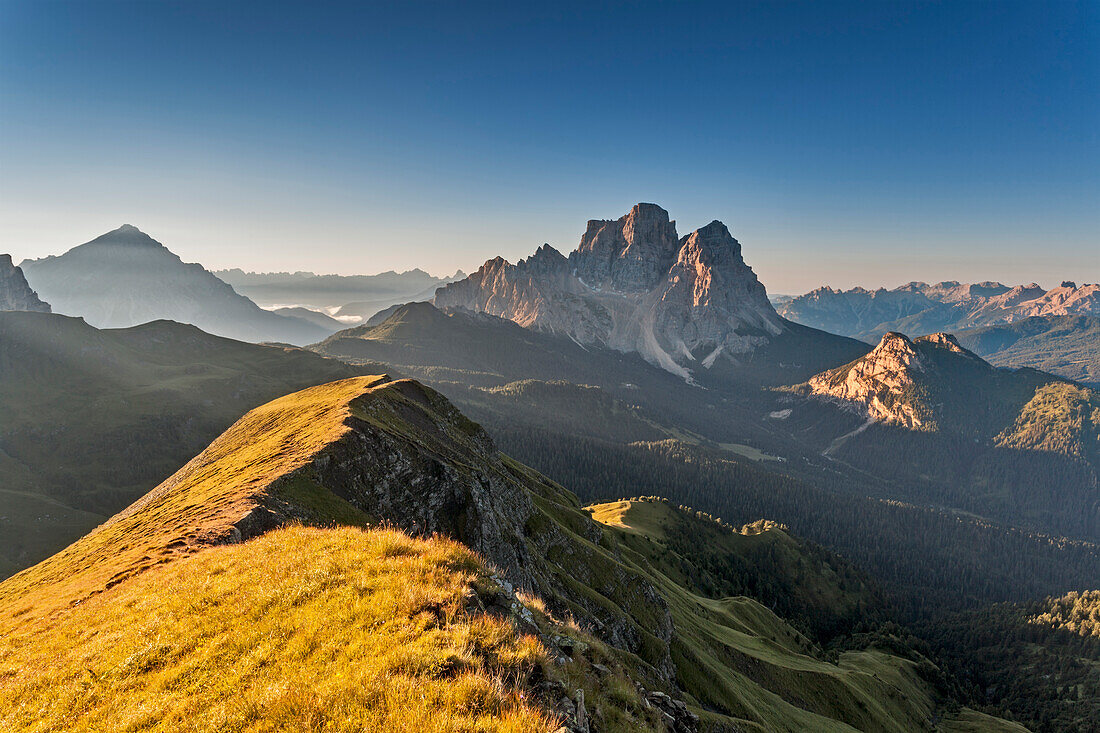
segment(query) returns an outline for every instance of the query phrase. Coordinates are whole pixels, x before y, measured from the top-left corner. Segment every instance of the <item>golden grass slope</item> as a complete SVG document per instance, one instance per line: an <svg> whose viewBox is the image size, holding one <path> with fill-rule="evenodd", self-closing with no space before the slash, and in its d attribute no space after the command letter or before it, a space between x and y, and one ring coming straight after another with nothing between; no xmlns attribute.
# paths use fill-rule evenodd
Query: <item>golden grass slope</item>
<svg viewBox="0 0 1100 733"><path fill-rule="evenodd" d="M295 528L276 530L248 543L212 548L150 570L80 604L56 620L39 619L4 629L0 646L0 731L345 731L425 733L459 731L553 731L558 722L524 692L528 676L544 661L545 652L535 638L518 634L509 621L469 609L470 583L488 571L470 551L452 541L418 541L391 530Z"/></svg>
<svg viewBox="0 0 1100 733"><path fill-rule="evenodd" d="M352 401L389 382L383 375L342 380L303 390L268 403L249 412L168 480L83 538L39 564L13 576L0 585L0 606L17 598L24 605L23 613L46 614L108 587L136 573L208 545L233 541L234 526L270 496L274 482L308 464L317 453L347 433ZM346 505L345 514L355 514L354 508Z"/></svg>

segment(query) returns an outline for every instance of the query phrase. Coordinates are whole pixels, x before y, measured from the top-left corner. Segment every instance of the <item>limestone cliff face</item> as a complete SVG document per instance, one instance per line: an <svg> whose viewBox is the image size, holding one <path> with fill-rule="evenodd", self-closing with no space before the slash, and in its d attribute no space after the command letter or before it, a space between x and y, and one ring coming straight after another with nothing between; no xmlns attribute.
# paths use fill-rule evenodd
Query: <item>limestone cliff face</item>
<svg viewBox="0 0 1100 733"><path fill-rule="evenodd" d="M0 254L0 310L51 312L51 307L40 299L35 291L30 288L21 269L14 265L10 255L6 254Z"/></svg>
<svg viewBox="0 0 1100 733"><path fill-rule="evenodd" d="M471 277L438 290L434 302L440 308L458 307L505 317L527 327L568 336L579 342L640 354L653 363L688 379L693 369L709 368L718 357L738 359L783 330L782 322L767 299L766 291L742 257L740 245L721 222L716 221L680 239L667 212L654 204L639 204L618 220L591 220L577 249L566 258L546 244L529 258L513 265L500 258L488 261Z"/></svg>
<svg viewBox="0 0 1100 733"><path fill-rule="evenodd" d="M569 258L578 275L589 287L628 293L641 293L650 291L663 279L676 258L679 244L674 221L670 220L667 212L654 204L641 203L634 206L630 213L617 220L590 220L578 248Z"/></svg>
<svg viewBox="0 0 1100 733"><path fill-rule="evenodd" d="M704 344L713 349L702 357L702 366L709 366L721 353L740 354L748 352L782 330L778 318L769 303L765 289L743 260L740 245L721 222L715 221L685 237L676 261L661 288L659 306L656 310L656 330L664 342L675 344L678 352L686 357L697 347Z"/></svg>
<svg viewBox="0 0 1100 733"><path fill-rule="evenodd" d="M544 244L531 257L521 260L514 265L499 257L488 261L472 275L437 291L435 303L440 307L450 306L486 313L511 320L525 327L570 335L584 343L594 343L611 327L611 316L606 310L585 299L586 289L573 274L569 261L549 244Z"/></svg>
<svg viewBox="0 0 1100 733"><path fill-rule="evenodd" d="M833 400L864 413L868 419L905 426L911 429L934 429L937 422L958 410L981 409L988 413L988 406L982 407L983 396L973 390L995 386L994 367L960 345L953 335L940 332L912 340L900 333L889 331L867 355L848 365L814 376L807 384L809 394Z"/></svg>
<svg viewBox="0 0 1100 733"><path fill-rule="evenodd" d="M889 331L869 354L850 365L815 376L808 382L812 394L834 398L865 410L869 418L888 422L899 423L911 428L920 426L922 421L907 397L916 387L916 374L926 369L912 341L902 334Z"/></svg>

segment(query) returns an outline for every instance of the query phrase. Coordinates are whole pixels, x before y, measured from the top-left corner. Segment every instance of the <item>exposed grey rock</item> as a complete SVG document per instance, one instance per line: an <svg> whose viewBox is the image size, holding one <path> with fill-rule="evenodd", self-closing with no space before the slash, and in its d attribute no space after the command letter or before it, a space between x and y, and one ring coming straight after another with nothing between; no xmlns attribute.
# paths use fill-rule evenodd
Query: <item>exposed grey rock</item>
<svg viewBox="0 0 1100 733"><path fill-rule="evenodd" d="M21 311L51 312L51 307L40 299L35 291L29 286L22 270L14 265L9 254L0 254L0 310Z"/></svg>
<svg viewBox="0 0 1100 733"><path fill-rule="evenodd" d="M664 278L675 259L679 246L675 225L665 210L655 204L641 203L634 206L630 213L617 220L590 220L579 245L569 258L578 276L590 287L628 293L639 293L651 291Z"/></svg>
<svg viewBox="0 0 1100 733"><path fill-rule="evenodd" d="M783 323L766 297L766 291L742 257L740 245L718 221L679 239L674 224L663 209L653 204L639 204L619 220L591 220L578 248L566 258L546 244L531 257L513 265L499 257L487 262L472 276L437 290L434 302L439 308L462 308L507 318L523 326L569 336L581 344L593 344L636 354L669 371L689 379L693 369L710 368L717 358L738 360L783 331Z"/></svg>

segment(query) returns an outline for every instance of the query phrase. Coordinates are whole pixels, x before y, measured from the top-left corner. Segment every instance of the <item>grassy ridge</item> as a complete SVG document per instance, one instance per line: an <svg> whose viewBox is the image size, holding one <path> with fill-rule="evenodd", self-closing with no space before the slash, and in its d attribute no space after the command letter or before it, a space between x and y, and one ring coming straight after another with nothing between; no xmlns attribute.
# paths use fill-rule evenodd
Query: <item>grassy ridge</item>
<svg viewBox="0 0 1100 733"><path fill-rule="evenodd" d="M823 642L839 634L848 633L858 624L872 624L885 618L886 602L868 578L841 557L792 536L776 523L758 522L738 530L662 500L649 499L604 503L588 507L594 519L623 533L622 541L643 555L666 576L694 592L708 597L749 596L769 607L816 642Z"/></svg>
<svg viewBox="0 0 1100 733"><path fill-rule="evenodd" d="M0 603L16 598L38 617L100 591L136 573L205 546L232 539L234 526L264 501L276 498L268 493L272 484L308 463L317 453L348 431L346 421L351 413L351 401L385 379L377 376L348 379L288 395L249 412L170 479L88 535L48 559L0 584ZM301 487L292 483L289 490Z"/></svg>
<svg viewBox="0 0 1100 733"><path fill-rule="evenodd" d="M675 643L679 682L704 706L745 721L759 721L768 729L795 730L916 730L927 726L940 702L914 663L883 652L867 650L845 654L836 665L825 660L813 642L752 598L701 595L684 587L693 585L692 570L685 571L689 558L668 550L669 539L686 531L697 554L758 555L760 546L781 547L791 540L780 528L741 536L659 501L628 501L592 506L593 517L610 528L618 551L627 563L645 569L669 601L677 629ZM833 614L837 611L819 605L822 592L836 600L845 593L831 578L816 577L816 589L806 589L800 605L806 614ZM757 573L780 572L777 567L759 567ZM793 576L786 579L792 586L808 579ZM807 558L790 556L796 565Z"/></svg>
<svg viewBox="0 0 1100 733"><path fill-rule="evenodd" d="M451 541L415 541L397 531L293 528L276 531L248 544L210 549L157 568L83 604L57 620L4 625L0 663L0 728L28 731L66 730L241 731L306 730L406 731L547 731L555 728L553 716L524 694L529 675L545 661L545 651L533 637L519 635L508 620L472 611L467 596L474 581L488 572L472 553Z"/></svg>
<svg viewBox="0 0 1100 733"><path fill-rule="evenodd" d="M75 318L39 313L0 311L0 489L23 497L0 508L0 577L54 553L164 480L248 410L276 397L312 385L371 372L368 367L354 367L298 349L248 344L212 336L190 326L161 320L128 329L98 330Z"/></svg>

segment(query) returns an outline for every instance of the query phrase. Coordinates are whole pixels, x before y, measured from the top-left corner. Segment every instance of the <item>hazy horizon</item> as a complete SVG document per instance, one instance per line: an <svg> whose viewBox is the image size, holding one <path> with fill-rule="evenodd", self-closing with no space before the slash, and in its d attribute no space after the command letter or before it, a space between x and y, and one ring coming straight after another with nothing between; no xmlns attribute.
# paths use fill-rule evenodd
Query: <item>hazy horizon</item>
<svg viewBox="0 0 1100 733"><path fill-rule="evenodd" d="M876 282L853 280L825 281L798 291L776 289L770 285L767 276L753 263L751 249L741 242L747 264L754 269L767 289L769 296L788 295L800 295L820 287L827 286L844 290L861 287L871 290L882 288L891 289L913 282L925 282L931 284L949 281L968 283L995 281L1008 286L1025 285L1037 283L1046 289L1058 286L1062 281L1074 281L1078 286L1099 281L1086 277L1056 276L1046 279L1035 278L1016 281L990 276L977 276L972 278L952 277L911 277L907 279ZM370 276L388 272L403 273L418 269L434 277L442 279L453 276L456 270L461 270L468 275L476 271L484 263L480 262L445 271L414 263L407 267L397 267L368 271L353 271L331 272L314 270L307 267L292 269L276 269L265 267L263 258L250 263L217 266L205 261L197 260L187 254L187 248L181 248L163 240L139 225L135 225L165 246L185 262L191 263L196 262L211 271L238 269L246 273L265 274L293 274L299 272L308 272L316 275L353 276ZM10 250L16 265L26 259L37 259L64 254L67 250L80 245L118 227L115 226L79 242L33 257L21 257L17 249ZM567 255L577 245L561 246L550 241L550 245ZM513 263L531 255L539 245L533 245L529 251L509 260ZM698 227L687 229L680 228L679 233L683 235ZM277 307L293 307L301 304L287 303ZM988 269L998 269L991 265Z"/></svg>
<svg viewBox="0 0 1100 733"><path fill-rule="evenodd" d="M437 274L471 271L497 254L515 262L546 241L565 253L575 248L588 218L618 218L639 200L659 203L676 219L681 234L720 218L743 245L745 258L772 293L801 293L817 287L890 287L914 280L999 280L1007 284L1100 281L1100 6L1094 3L901 4L829 3L559 5L534 9L509 5L275 6L248 3L6 2L0 9L0 248L18 261L62 252L129 221L187 260L215 269L363 274L419 268Z"/></svg>

